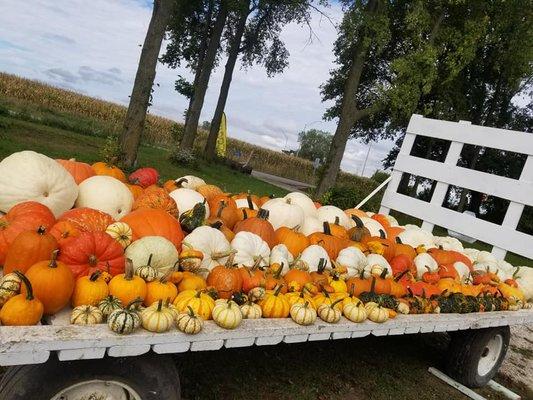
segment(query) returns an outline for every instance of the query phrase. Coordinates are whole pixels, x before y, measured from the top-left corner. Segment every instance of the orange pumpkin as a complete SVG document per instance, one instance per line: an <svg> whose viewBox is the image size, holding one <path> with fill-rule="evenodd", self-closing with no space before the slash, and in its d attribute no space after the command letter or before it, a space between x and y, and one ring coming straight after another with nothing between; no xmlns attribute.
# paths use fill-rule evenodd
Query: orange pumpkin
<svg viewBox="0 0 533 400"><path fill-rule="evenodd" d="M296 268L292 268L285 274L284 279L285 282L288 286L291 282L296 282L302 289L306 284L310 283L313 283L313 281L310 274L306 271L301 270Z"/></svg>
<svg viewBox="0 0 533 400"><path fill-rule="evenodd" d="M281 277L281 273L283 269L281 265L273 270L271 265L271 269L269 269L265 275L265 289L269 290L273 290L277 288L277 287L281 288L281 293L287 293L287 286L285 285L285 281L283 277Z"/></svg>
<svg viewBox="0 0 533 400"><path fill-rule="evenodd" d="M351 241L347 239L336 237L331 234L330 227L328 223L324 221L323 226L324 232L315 232L308 236L310 245L318 245L324 248L328 254L331 259L336 259L340 250L341 250L351 245Z"/></svg>
<svg viewBox="0 0 533 400"><path fill-rule="evenodd" d="M252 194L248 193L240 193L232 196L232 198L236 200L241 199L246 199L248 203L248 208L252 209L253 207L252 203L254 203L259 207L262 202L261 198L256 195ZM270 200L269 196L267 201Z"/></svg>
<svg viewBox="0 0 533 400"><path fill-rule="evenodd" d="M395 248L395 256L402 255L407 256L412 262L417 255L417 254L416 250L411 246L407 244L403 244L398 236L395 240L396 241Z"/></svg>
<svg viewBox="0 0 533 400"><path fill-rule="evenodd" d="M216 185L204 184L204 185L197 186L196 191L202 195L208 202L215 197L221 195L223 195L223 191L217 186Z"/></svg>
<svg viewBox="0 0 533 400"><path fill-rule="evenodd" d="M371 253L379 254L383 256L388 262L394 257L395 253L395 243L383 237L371 236L369 237L364 237L362 241L367 246ZM384 237L384 231L383 234Z"/></svg>
<svg viewBox="0 0 533 400"><path fill-rule="evenodd" d="M373 214L371 217L371 219L373 219L380 223L385 229L390 228L390 223L388 219L385 215L381 214Z"/></svg>
<svg viewBox="0 0 533 400"><path fill-rule="evenodd" d="M357 297L362 293L371 291L370 290L372 281L369 279L365 279L361 277L355 277L348 279L346 282L347 287L353 290L353 296Z"/></svg>
<svg viewBox="0 0 533 400"><path fill-rule="evenodd" d="M174 180L168 180L164 182L163 187L168 193L169 193L181 187L175 182L177 181Z"/></svg>
<svg viewBox="0 0 533 400"><path fill-rule="evenodd" d="M131 210L136 210L142 208L160 209L167 212L174 217L178 217L179 215L176 203L174 199L162 188L157 187L153 187L153 188L145 190L143 194L138 197L134 202Z"/></svg>
<svg viewBox="0 0 533 400"><path fill-rule="evenodd" d="M252 289L256 287L264 287L266 283L264 271L258 268L261 259L258 259L255 265L250 268L243 266L238 269L239 273L241 274L242 280L242 288L243 292L248 293Z"/></svg>
<svg viewBox="0 0 533 400"><path fill-rule="evenodd" d="M58 219L58 221L68 221L77 229L81 232L105 232L106 228L112 223L116 221L108 214L104 212L86 207L77 208L64 212Z"/></svg>
<svg viewBox="0 0 533 400"><path fill-rule="evenodd" d="M193 272L184 271L179 281L178 286L178 291L181 292L185 290L203 290L207 287L205 279L199 275L192 273Z"/></svg>
<svg viewBox="0 0 533 400"><path fill-rule="evenodd" d="M398 254L392 258L389 262L392 270L392 274L395 276L406 271L411 271L416 273L416 269L414 269L413 262L414 261L404 254Z"/></svg>
<svg viewBox="0 0 533 400"><path fill-rule="evenodd" d="M233 229L235 234L242 231L253 233L262 238L268 245L271 249L275 245L276 241L275 232L271 224L268 220L269 215L269 211L267 210L260 209L257 217L251 217L238 222Z"/></svg>
<svg viewBox="0 0 533 400"><path fill-rule="evenodd" d="M355 222L356 226L348 230L348 238L353 241L357 242L361 242L362 241L364 237L370 237L371 235L369 230L365 226L362 220L356 215L352 215L351 217L354 222Z"/></svg>
<svg viewBox="0 0 533 400"><path fill-rule="evenodd" d="M86 179L90 177L95 176L96 174L93 168L87 163L79 162L73 158L68 160L60 159L55 160L60 164L71 174L75 181L78 185Z"/></svg>
<svg viewBox="0 0 533 400"><path fill-rule="evenodd" d="M103 162L97 162L92 165L92 167L96 175L103 175L110 176L119 180L124 183L128 183L127 182L126 176L122 170L114 165Z"/></svg>
<svg viewBox="0 0 533 400"><path fill-rule="evenodd" d="M179 222L169 214L163 210L156 209L143 208L134 211L123 217L120 221L127 223L131 228L133 232L133 241L145 236L160 236L164 237L170 241L179 249L184 235Z"/></svg>
<svg viewBox="0 0 533 400"><path fill-rule="evenodd" d="M238 209L239 215L239 220L244 220L250 218L256 217L258 214L258 210L253 209L249 208L240 208Z"/></svg>
<svg viewBox="0 0 533 400"><path fill-rule="evenodd" d="M241 274L233 264L234 256L233 252L228 259L225 265L218 265L211 270L208 275L206 281L207 285L212 287L217 290L219 298L228 299L234 294L241 291L243 282Z"/></svg>
<svg viewBox="0 0 533 400"><path fill-rule="evenodd" d="M275 232L275 244L284 244L292 255L296 257L304 250L310 245L309 240L303 233L297 232L295 228L283 227L279 227Z"/></svg>
<svg viewBox="0 0 533 400"><path fill-rule="evenodd" d="M10 209L8 213L4 215L0 215L0 266L4 263L8 248L15 239L21 232L28 231L36 231L41 225L46 229L50 229L55 222L55 218L52 212L44 205L40 203L32 201L28 201L16 205Z"/></svg>
<svg viewBox="0 0 533 400"><path fill-rule="evenodd" d="M345 214L351 218L354 216L361 218L363 217L368 218L368 214L364 211L356 208L345 209Z"/></svg>
<svg viewBox="0 0 533 400"><path fill-rule="evenodd" d="M397 226L391 226L387 228L385 228L385 230L387 234L387 238L392 241L395 241L399 234L403 232L405 229L401 227Z"/></svg>
<svg viewBox="0 0 533 400"><path fill-rule="evenodd" d="M235 236L235 233L225 225L222 223L223 222L219 220L209 224L211 227L220 230L224 235L229 242L231 242Z"/></svg>
<svg viewBox="0 0 533 400"><path fill-rule="evenodd" d="M63 245L66 242L70 240L75 237L79 236L80 232L75 226L74 224L68 221L59 221L54 224L50 230L50 234L55 238L59 246Z"/></svg>
<svg viewBox="0 0 533 400"><path fill-rule="evenodd" d="M49 259L53 251L57 249L58 245L57 240L41 226L35 231L28 231L20 233L10 246L7 253L4 265L4 275L17 270L25 273L27 269L37 262Z"/></svg>
<svg viewBox="0 0 533 400"><path fill-rule="evenodd" d="M439 266L438 270L438 274L441 279L444 278L451 278L457 280L458 282L460 278L458 273L456 269L453 264L444 264Z"/></svg>
<svg viewBox="0 0 533 400"><path fill-rule="evenodd" d="M139 185L130 184L126 184L126 185L132 194L135 200L144 193L144 189Z"/></svg>
<svg viewBox="0 0 533 400"><path fill-rule="evenodd" d="M26 276L31 283L34 296L40 300L44 307L44 314L49 315L55 314L66 306L69 302L74 289L75 281L74 276L69 266L57 260L57 249L52 254L51 259L38 262L30 267L26 272ZM23 285L21 292L25 295L27 289Z"/></svg>
<svg viewBox="0 0 533 400"><path fill-rule="evenodd" d="M222 221L229 229L233 229L235 225L240 219L239 213L236 204L234 200L224 195L216 196L208 203L211 214L210 222L212 223L218 220Z"/></svg>
<svg viewBox="0 0 533 400"><path fill-rule="evenodd" d="M274 195L269 195L271 196L264 196L260 197L256 203L257 206L260 207L265 203L270 200L274 198Z"/></svg>
<svg viewBox="0 0 533 400"><path fill-rule="evenodd" d="M332 236L343 239L349 239L348 231L342 226L341 226L339 221L339 217L335 217L335 221L334 223L324 222L328 225L330 233Z"/></svg>

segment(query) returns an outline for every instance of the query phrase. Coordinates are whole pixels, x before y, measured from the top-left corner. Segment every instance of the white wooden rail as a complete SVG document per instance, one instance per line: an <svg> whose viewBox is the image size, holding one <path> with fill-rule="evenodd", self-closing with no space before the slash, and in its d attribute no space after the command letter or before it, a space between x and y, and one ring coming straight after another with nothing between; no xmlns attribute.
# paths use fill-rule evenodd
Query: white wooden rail
<svg viewBox="0 0 533 400"><path fill-rule="evenodd" d="M516 230L519 221L525 206L533 206L533 134L473 125L466 121L452 122L425 118L416 114L412 116L389 183L381 204L380 213L388 214L393 209L423 220L422 228L431 231L436 224L493 245L492 253L499 258L504 258L507 250L533 259L533 237ZM513 179L456 166L464 144L469 144L525 154L527 158L519 179ZM511 201L501 225L486 221L442 207L449 185L453 185L506 199ZM417 157L410 155L415 139L417 135L452 141L450 147L443 163ZM436 186L430 201L426 202L397 192L403 172L437 181Z"/></svg>
<svg viewBox="0 0 533 400"><path fill-rule="evenodd" d="M101 359L107 355L113 357L136 356L152 351L159 354L214 350L226 348L270 345L311 341L357 338L371 335L380 336L451 331L533 323L533 310L508 311L462 314L436 314L400 315L393 319L381 324L368 321L361 323L353 323L344 318L337 324L329 324L319 320L311 326L299 326L289 318L275 319L244 320L236 330L227 330L219 327L212 321L205 322L203 331L196 335L186 335L174 329L166 333L151 333L141 329L130 335L121 336L110 331L106 324L87 326L69 325L68 317L71 310L63 310L49 325L16 327L0 327L0 366L34 364L45 363L49 358L51 353L57 353L59 360Z"/></svg>

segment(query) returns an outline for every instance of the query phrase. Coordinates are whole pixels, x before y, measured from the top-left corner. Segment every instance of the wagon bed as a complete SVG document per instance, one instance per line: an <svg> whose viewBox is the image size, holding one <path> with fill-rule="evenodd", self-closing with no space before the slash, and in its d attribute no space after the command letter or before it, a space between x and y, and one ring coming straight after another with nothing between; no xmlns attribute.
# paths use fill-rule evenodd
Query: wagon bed
<svg viewBox="0 0 533 400"><path fill-rule="evenodd" d="M337 324L329 324L319 320L314 325L305 327L295 324L290 318L274 319L244 320L237 330L227 330L219 327L212 321L206 321L203 329L198 335L188 335L175 330L165 333L152 333L142 330L127 336L121 336L110 331L106 324L90 326L70 325L68 321L69 311L64 311L50 321L50 325L18 327L0 327L0 366L45 363L49 358L51 353L56 353L60 361L88 359L100 359L106 356L114 357L137 356L152 351L158 354L213 350L225 348L271 345L282 343L296 343L300 342L364 337L369 335L380 336L438 332L446 332L533 323L533 310L513 311L484 312L468 314L437 314L399 315L394 319L381 324L368 321L361 323L354 323L344 318Z"/></svg>

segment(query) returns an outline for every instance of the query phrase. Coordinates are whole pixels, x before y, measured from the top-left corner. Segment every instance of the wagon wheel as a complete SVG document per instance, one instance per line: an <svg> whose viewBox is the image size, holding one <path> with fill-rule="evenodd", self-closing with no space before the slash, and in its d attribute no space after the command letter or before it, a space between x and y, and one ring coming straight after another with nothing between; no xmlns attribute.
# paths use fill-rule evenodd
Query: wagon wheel
<svg viewBox="0 0 533 400"><path fill-rule="evenodd" d="M481 387L486 385L497 373L505 357L509 343L510 337L510 329L507 325L500 327L453 332L447 357L447 373L453 378L467 386L472 387Z"/></svg>
<svg viewBox="0 0 533 400"><path fill-rule="evenodd" d="M68 361L60 362L55 357L44 364L13 367L7 370L0 384L0 400L70 400L93 399L120 400L177 400L181 399L179 379L172 357L150 354L145 356L122 358L114 358L110 357L99 360Z"/></svg>

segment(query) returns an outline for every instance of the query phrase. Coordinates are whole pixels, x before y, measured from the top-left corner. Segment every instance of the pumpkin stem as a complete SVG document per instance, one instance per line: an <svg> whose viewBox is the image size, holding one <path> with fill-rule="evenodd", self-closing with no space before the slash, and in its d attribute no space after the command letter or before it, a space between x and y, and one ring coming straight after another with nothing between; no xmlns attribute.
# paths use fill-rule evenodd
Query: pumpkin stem
<svg viewBox="0 0 533 400"><path fill-rule="evenodd" d="M352 219L355 223L357 228L364 228L364 224L362 220L357 216L352 214L351 217Z"/></svg>
<svg viewBox="0 0 533 400"><path fill-rule="evenodd" d="M330 307L333 309L335 305L339 303L345 299L342 298L340 298L338 299L331 304Z"/></svg>
<svg viewBox="0 0 533 400"><path fill-rule="evenodd" d="M194 311L190 305L187 306L187 307L189 311L189 315L192 317L195 317L195 315Z"/></svg>
<svg viewBox="0 0 533 400"><path fill-rule="evenodd" d="M353 297L354 296L355 286L356 286L355 283L351 283L348 294L349 294L350 297Z"/></svg>
<svg viewBox="0 0 533 400"><path fill-rule="evenodd" d="M42 225L38 227L37 232L40 235L44 235L46 232L46 228Z"/></svg>
<svg viewBox="0 0 533 400"><path fill-rule="evenodd" d="M331 232L329 224L327 221L324 221L323 224L323 230L326 235L331 235Z"/></svg>
<svg viewBox="0 0 533 400"><path fill-rule="evenodd" d="M236 251L234 250L232 251L231 251L225 264L226 268L233 268L234 266L234 260L236 253Z"/></svg>
<svg viewBox="0 0 533 400"><path fill-rule="evenodd" d="M409 272L409 269L407 269L403 271L394 278L395 281L397 282L405 275Z"/></svg>
<svg viewBox="0 0 533 400"><path fill-rule="evenodd" d="M275 272L273 276L275 279L279 279L281 275L281 273L284 267L284 262L281 262L280 266Z"/></svg>
<svg viewBox="0 0 533 400"><path fill-rule="evenodd" d="M133 263L131 259L127 258L126 259L125 266L124 279L129 281L133 279L134 271L133 267Z"/></svg>
<svg viewBox="0 0 533 400"><path fill-rule="evenodd" d="M147 266L151 266L151 262L152 260L153 254L150 254L147 262Z"/></svg>
<svg viewBox="0 0 533 400"><path fill-rule="evenodd" d="M386 276L388 271L385 267L383 270L383 271L380 276L381 279L385 279Z"/></svg>
<svg viewBox="0 0 533 400"><path fill-rule="evenodd" d="M140 304L141 304L143 300L139 297L138 297L135 299L126 306L125 309L130 310L135 307L135 308Z"/></svg>
<svg viewBox="0 0 533 400"><path fill-rule="evenodd" d="M163 300L161 299L159 299L157 308L157 312L161 312L162 307L163 303Z"/></svg>
<svg viewBox="0 0 533 400"><path fill-rule="evenodd" d="M51 259L49 265L50 268L56 268L57 266L57 259L59 251L59 249L57 249L53 251L51 255Z"/></svg>
<svg viewBox="0 0 533 400"><path fill-rule="evenodd" d="M340 225L340 220L338 216L335 216L334 224L336 225Z"/></svg>
<svg viewBox="0 0 533 400"><path fill-rule="evenodd" d="M372 278L370 290L371 293L375 293L375 289L376 279L374 276Z"/></svg>
<svg viewBox="0 0 533 400"><path fill-rule="evenodd" d="M309 301L305 301L304 305L302 306L305 308L307 308L309 305Z"/></svg>
<svg viewBox="0 0 533 400"><path fill-rule="evenodd" d="M90 275L89 280L92 282L94 282L100 277L102 272L100 270L96 270Z"/></svg>
<svg viewBox="0 0 533 400"><path fill-rule="evenodd" d="M326 258L321 258L320 257L319 262L317 267L318 273L322 274L326 268L327 262L325 259Z"/></svg>
<svg viewBox="0 0 533 400"><path fill-rule="evenodd" d="M34 299L32 286L29 280L21 271L17 270L13 271L21 280L26 288L27 293L26 296L26 300L30 301Z"/></svg>
<svg viewBox="0 0 533 400"><path fill-rule="evenodd" d="M403 242L399 236L395 236L397 237L395 239L397 244L403 244Z"/></svg>
<svg viewBox="0 0 533 400"><path fill-rule="evenodd" d="M219 229L221 228L223 224L222 221L219 220L214 222L209 226L215 229Z"/></svg>
<svg viewBox="0 0 533 400"><path fill-rule="evenodd" d="M216 215L218 217L216 218L221 218L222 213L224 209L227 205L224 200L220 200L219 207L219 208Z"/></svg>
<svg viewBox="0 0 533 400"><path fill-rule="evenodd" d="M246 197L246 199L248 204L248 208L253 210L254 209L254 205L251 197L249 193L248 193Z"/></svg>
<svg viewBox="0 0 533 400"><path fill-rule="evenodd" d="M261 261L262 263L263 257L259 255L252 266L249 271L254 271L259 268Z"/></svg>
<svg viewBox="0 0 533 400"><path fill-rule="evenodd" d="M278 296L281 290L284 285L283 284L279 284L278 286L277 284L275 291L273 295L276 296Z"/></svg>
<svg viewBox="0 0 533 400"><path fill-rule="evenodd" d="M382 239L386 239L386 234L384 230L383 229L379 229L380 238Z"/></svg>
<svg viewBox="0 0 533 400"><path fill-rule="evenodd" d="M243 216L243 220L247 219L248 217L248 212L247 214L246 209L243 208L242 210Z"/></svg>
<svg viewBox="0 0 533 400"><path fill-rule="evenodd" d="M263 209L259 209L258 214L257 213L258 218L265 220L268 220L269 216L269 210Z"/></svg>
<svg viewBox="0 0 533 400"><path fill-rule="evenodd" d="M182 187L183 182L184 183L188 183L188 179L184 178L182 178L175 180L175 183L177 187Z"/></svg>

